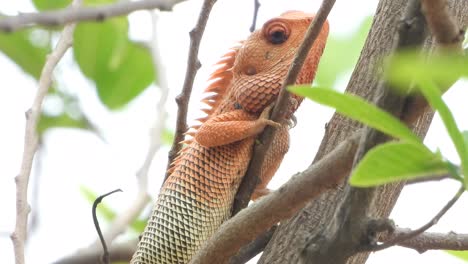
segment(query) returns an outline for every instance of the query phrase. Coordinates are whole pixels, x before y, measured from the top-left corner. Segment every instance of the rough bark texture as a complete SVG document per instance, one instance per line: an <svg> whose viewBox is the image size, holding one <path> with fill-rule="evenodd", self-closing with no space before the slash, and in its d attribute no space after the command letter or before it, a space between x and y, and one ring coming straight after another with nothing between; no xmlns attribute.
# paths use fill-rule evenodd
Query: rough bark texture
<svg viewBox="0 0 468 264"><path fill-rule="evenodd" d="M407 1L403 0L381 0L377 8L373 24L358 62L347 88L347 91L361 96L369 100L373 97L374 92L380 81L379 76L382 69L379 63L381 58L391 53L396 41L396 31ZM318 199L310 203L298 214L287 222L282 223L267 247L259 263L298 263L301 252L305 245L307 238L331 219L336 210L338 203L344 198L343 186L339 186L337 189L324 194ZM326 133L316 156L314 162L320 159L338 144L360 128L360 124L336 114L326 126ZM374 216L387 217L390 213L402 189L403 184L395 184L382 187L376 192L378 197L373 208ZM465 28L468 23L468 1L464 0L450 0L451 9L461 28ZM421 136L425 135L432 119L432 112L426 112L415 124L415 131ZM369 254L359 254L347 262L352 264L365 263Z"/></svg>

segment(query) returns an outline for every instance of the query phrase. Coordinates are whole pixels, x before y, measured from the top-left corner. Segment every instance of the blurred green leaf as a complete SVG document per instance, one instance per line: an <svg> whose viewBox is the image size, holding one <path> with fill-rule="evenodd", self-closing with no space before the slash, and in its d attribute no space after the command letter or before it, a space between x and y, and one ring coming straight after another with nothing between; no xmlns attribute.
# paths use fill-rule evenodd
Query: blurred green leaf
<svg viewBox="0 0 468 264"><path fill-rule="evenodd" d="M54 128L75 128L89 130L91 129L88 121L83 117L77 119L72 117L64 112L59 115L55 116L48 115L44 113L41 114L39 122L37 128L39 135L42 135L47 129Z"/></svg>
<svg viewBox="0 0 468 264"><path fill-rule="evenodd" d="M370 150L354 170L350 179L350 184L359 187L368 187L380 185L397 181L413 179L420 177L442 175L448 173L447 164L443 161L441 156L432 152L423 145L418 143L410 142L392 142L380 145Z"/></svg>
<svg viewBox="0 0 468 264"><path fill-rule="evenodd" d="M399 120L390 114L369 103L360 97L347 93L343 94L330 89L306 86L298 86L294 87L289 87L289 90L294 93L308 98L318 103L334 108L338 112L343 115L358 121L394 137L415 142L421 142L420 138L415 135L408 127Z"/></svg>
<svg viewBox="0 0 468 264"><path fill-rule="evenodd" d="M59 9L67 7L72 1L70 0L32 0L32 1L37 9L40 11L49 10Z"/></svg>
<svg viewBox="0 0 468 264"><path fill-rule="evenodd" d="M331 34L329 35L323 55L320 61L320 65L315 80L321 87L333 87L340 76L348 71L351 71L354 66L357 62L359 56L370 28L372 21L372 17L365 18L356 31L348 35L342 36L338 36Z"/></svg>
<svg viewBox="0 0 468 264"><path fill-rule="evenodd" d="M27 73L33 76L34 78L39 79L42 68L45 63L46 57L49 51L48 45L41 45L33 44L32 37L33 39L34 34L44 34L44 31L32 29L28 29L7 34L0 34L0 51L1 51L18 65Z"/></svg>
<svg viewBox="0 0 468 264"><path fill-rule="evenodd" d="M458 258L466 261L467 263L468 261L468 251L460 251L450 250L446 250L444 251Z"/></svg>
<svg viewBox="0 0 468 264"><path fill-rule="evenodd" d="M418 88L420 89L424 96L431 106L434 109L438 112L451 139L456 149L461 161L463 175L468 176L468 153L465 144L465 138L459 130L452 113L445 102L443 101L441 92L440 91L433 81L428 80L427 77L421 77L416 80L418 84ZM468 184L468 177L464 177L467 184Z"/></svg>
<svg viewBox="0 0 468 264"><path fill-rule="evenodd" d="M138 95L154 81L154 68L149 50L142 46L128 40L128 22L126 18L117 18L111 19L100 24L92 23L83 23L78 25L75 31L74 54L79 66L84 74L96 83L98 95L102 102L111 109L116 109L122 107Z"/></svg>
<svg viewBox="0 0 468 264"><path fill-rule="evenodd" d="M172 145L174 138L174 131L170 130L166 128L163 130L162 137L162 143L165 145Z"/></svg>
<svg viewBox="0 0 468 264"><path fill-rule="evenodd" d="M436 83L441 87L445 89L449 88L455 81L462 77L468 77L468 57L455 53L440 53L428 55L429 54L416 50L403 50L393 55L389 58L385 73L386 77L392 84L398 88L406 88L410 86L414 80L419 80L423 78L427 79L429 77L432 81Z"/></svg>
<svg viewBox="0 0 468 264"><path fill-rule="evenodd" d="M72 1L70 0L32 0L36 8L40 11L49 10L60 9L65 8L70 5ZM115 0L85 0L84 3L86 5L96 5L115 2Z"/></svg>

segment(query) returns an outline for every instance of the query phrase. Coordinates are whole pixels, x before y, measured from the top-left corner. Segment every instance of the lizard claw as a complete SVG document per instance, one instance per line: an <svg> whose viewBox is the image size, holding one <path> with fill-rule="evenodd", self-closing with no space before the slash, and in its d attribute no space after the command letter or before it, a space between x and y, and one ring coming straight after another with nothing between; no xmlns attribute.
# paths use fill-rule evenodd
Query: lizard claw
<svg viewBox="0 0 468 264"><path fill-rule="evenodd" d="M270 113L274 106L274 103L272 103L263 110L259 118L259 121L266 125L272 126L272 127L276 128L280 128L281 126L281 124L272 120L269 119Z"/></svg>

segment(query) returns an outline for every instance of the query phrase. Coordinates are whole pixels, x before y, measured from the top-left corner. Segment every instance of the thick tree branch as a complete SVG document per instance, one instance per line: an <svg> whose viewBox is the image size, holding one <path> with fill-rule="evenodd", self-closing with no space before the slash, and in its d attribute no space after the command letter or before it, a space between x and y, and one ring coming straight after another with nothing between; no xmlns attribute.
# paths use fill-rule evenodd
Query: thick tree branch
<svg viewBox="0 0 468 264"><path fill-rule="evenodd" d="M266 232L258 236L255 240L244 246L238 251L236 255L230 258L229 263L230 264L242 264L246 263L251 259L261 252L262 252L265 247L270 240L276 230L277 226L278 225L275 225Z"/></svg>
<svg viewBox="0 0 468 264"><path fill-rule="evenodd" d="M464 35L464 31L459 28L454 18L449 9L448 4L446 0L421 0L422 7L426 20L431 31L436 41L437 45L447 48L459 50L463 41Z"/></svg>
<svg viewBox="0 0 468 264"><path fill-rule="evenodd" d="M38 137L36 128L39 120L43 100L47 93L52 81L52 76L54 69L73 42L73 34L75 27L75 23L66 25L54 50L49 54L40 76L38 89L31 107L26 113L25 141L24 144L23 157L19 174L15 177L16 187L16 222L15 229L11 236L14 247L15 255L15 263L22 264L25 262L24 257L25 242L27 234L27 227L28 215L31 209L28 203L27 195L29 179L34 156L38 145ZM81 4L81 0L73 0L72 7Z"/></svg>
<svg viewBox="0 0 468 264"><path fill-rule="evenodd" d="M205 0L202 7L196 26L190 33L190 45L187 65L187 70L182 91L176 98L176 100L178 107L175 136L173 143L168 155L168 163L165 178L166 180L169 175L169 169L173 161L178 154L182 147L181 143L184 139L184 133L187 132L187 116L188 106L195 77L198 70L201 66L201 64L198 58L198 53L201 40L212 8L216 1L217 0Z"/></svg>
<svg viewBox="0 0 468 264"><path fill-rule="evenodd" d="M289 93L286 89L286 87L295 83L298 75L311 48L318 36L336 0L324 0L306 33L303 41L298 50L290 67L283 83L270 119L280 122L286 111L289 103ZM265 130L259 137L261 144L255 145L249 167L241 183L235 198L233 209L233 216L248 205L251 196L258 182L258 175L260 175L262 165L264 161L266 152L267 152L273 140L275 129L266 126Z"/></svg>
<svg viewBox="0 0 468 264"><path fill-rule="evenodd" d="M327 190L335 187L343 181L350 171L354 154L356 150L360 134L358 133L340 144L335 150L318 162L312 165L303 172L293 176L289 181L277 190L255 202L247 208L241 211L229 220L225 222L204 246L197 253L190 263L194 264L215 263L224 263L240 249L244 245L248 243L277 223L290 217L296 213L310 200Z"/></svg>
<svg viewBox="0 0 468 264"><path fill-rule="evenodd" d="M423 253L428 250L468 250L468 234L459 234L452 232L446 234L442 233L438 233L426 232L419 234L419 235L409 239L401 240L398 238L405 237L414 232L413 230L404 228L397 228L391 233L387 233L382 235L379 239L379 241L385 243L390 240L397 239L400 241L397 245L413 249L419 252L419 253Z"/></svg>
<svg viewBox="0 0 468 264"><path fill-rule="evenodd" d="M71 22L90 21L102 21L111 17L126 15L132 12L140 10L158 9L163 10L171 10L174 5L182 1L183 0L141 0L139 1L119 1L113 4L110 4L92 7L69 8L52 11L46 11L38 13L25 13L15 16L7 17L0 19L0 30L6 32L10 32L18 30L22 28L29 27L36 25L51 26L63 25Z"/></svg>

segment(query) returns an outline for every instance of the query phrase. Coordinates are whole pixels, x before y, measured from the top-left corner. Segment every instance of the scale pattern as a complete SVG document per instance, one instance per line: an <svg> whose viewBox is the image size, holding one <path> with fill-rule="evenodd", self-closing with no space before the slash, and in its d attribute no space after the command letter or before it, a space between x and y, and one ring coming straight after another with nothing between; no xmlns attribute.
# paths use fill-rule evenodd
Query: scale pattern
<svg viewBox="0 0 468 264"><path fill-rule="evenodd" d="M211 84L204 90L210 94L203 100L210 108L204 110L208 116L200 119L201 125L193 127L186 133L194 138L183 142L188 145L181 151L168 171L170 175L164 184L131 263L136 264L186 264L226 219L230 217L235 194L249 164L256 136L268 125L276 127L277 132L259 175L260 182L252 197L257 198L268 193L266 186L278 168L289 146L288 120L300 104L303 98L294 96L281 124L268 120L269 106L277 97L288 69L309 25L313 19L313 15L297 11L290 11L268 21L248 38L230 51L221 59L210 78ZM325 24L316 42L312 48L298 77L298 84L310 83L313 79L328 35L328 24Z"/></svg>
<svg viewBox="0 0 468 264"><path fill-rule="evenodd" d="M183 154L182 164L178 165L166 182L156 204L154 208L154 212L147 224L147 231L143 235L140 241L141 248L134 257L133 263L188 263L192 255L198 250L202 243L210 237L222 223L230 216L231 208L236 190L245 171L237 168L245 168L249 161L253 141L249 140L207 149L194 141Z"/></svg>

